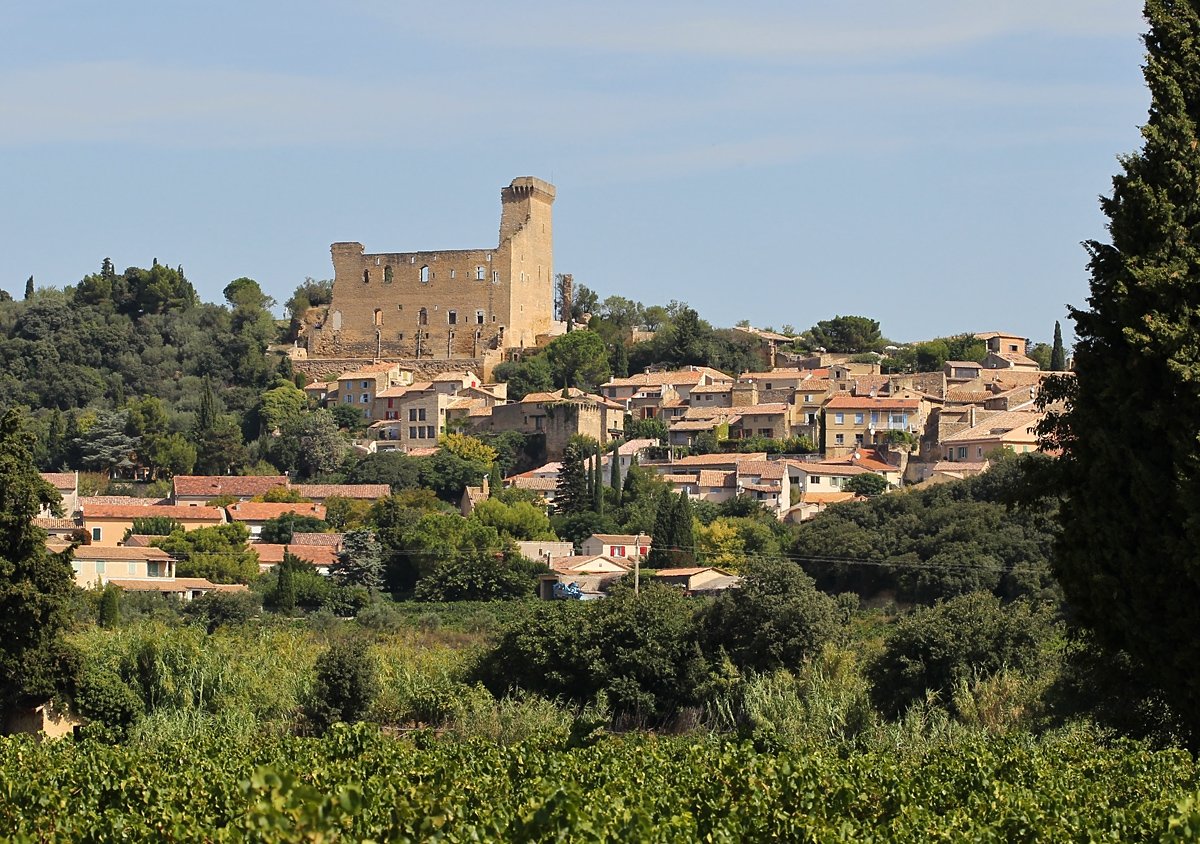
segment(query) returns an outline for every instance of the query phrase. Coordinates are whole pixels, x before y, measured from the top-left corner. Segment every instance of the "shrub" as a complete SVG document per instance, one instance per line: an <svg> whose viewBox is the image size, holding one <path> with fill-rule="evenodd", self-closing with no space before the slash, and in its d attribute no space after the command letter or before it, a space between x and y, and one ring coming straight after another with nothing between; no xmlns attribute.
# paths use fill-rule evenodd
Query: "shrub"
<svg viewBox="0 0 1200 844"><path fill-rule="evenodd" d="M1004 607L994 595L978 592L953 598L930 608L921 608L899 621L887 639L883 651L869 671L873 685L872 696L880 710L891 716L899 715L910 705L926 698L929 692L950 705L955 688L964 680L984 679L1004 669L1028 671L1038 668L1042 655L1042 648L1052 632L1048 611L1021 601Z"/></svg>
<svg viewBox="0 0 1200 844"><path fill-rule="evenodd" d="M356 638L345 638L334 642L317 660L315 681L305 712L315 726L322 731L339 722L353 723L362 719L379 691L378 668L364 641Z"/></svg>
<svg viewBox="0 0 1200 844"><path fill-rule="evenodd" d="M841 614L834 600L816 589L813 582L797 564L784 560L761 560L746 565L741 588L727 590L702 613L700 624L702 644L711 656L723 649L736 667L762 671L797 667L837 633Z"/></svg>

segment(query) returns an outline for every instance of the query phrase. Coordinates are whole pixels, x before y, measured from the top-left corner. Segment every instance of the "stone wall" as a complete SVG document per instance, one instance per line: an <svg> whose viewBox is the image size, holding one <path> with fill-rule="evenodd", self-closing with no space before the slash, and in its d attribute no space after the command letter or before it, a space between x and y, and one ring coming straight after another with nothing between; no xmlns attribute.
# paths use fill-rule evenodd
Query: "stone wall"
<svg viewBox="0 0 1200 844"><path fill-rule="evenodd" d="M553 185L532 177L520 177L503 189L499 244L495 248L409 252L367 253L360 242L340 242L330 246L335 275L332 301L321 324L308 330L308 353L325 357L402 357L422 360L478 358L488 351L535 346L537 335L549 333L554 321L554 296L552 206L556 192Z"/></svg>

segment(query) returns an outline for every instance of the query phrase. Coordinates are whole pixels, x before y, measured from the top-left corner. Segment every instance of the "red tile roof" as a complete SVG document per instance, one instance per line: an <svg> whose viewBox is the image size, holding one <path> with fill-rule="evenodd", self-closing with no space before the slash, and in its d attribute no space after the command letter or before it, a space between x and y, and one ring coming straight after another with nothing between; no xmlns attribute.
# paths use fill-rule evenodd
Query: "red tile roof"
<svg viewBox="0 0 1200 844"><path fill-rule="evenodd" d="M231 519L237 521L264 521L290 513L324 519L326 512L325 505L314 503L239 502L226 508Z"/></svg>
<svg viewBox="0 0 1200 844"><path fill-rule="evenodd" d="M175 496L214 498L225 495L248 498L264 494L275 487L286 487L288 483L287 475L271 476L198 476L176 475L173 480Z"/></svg>
<svg viewBox="0 0 1200 844"><path fill-rule="evenodd" d="M77 477L75 472L59 473L42 472L40 474L41 478L59 490L75 490Z"/></svg>
<svg viewBox="0 0 1200 844"><path fill-rule="evenodd" d="M203 506L168 505L115 505L95 504L89 501L81 505L84 520L95 519L133 519L163 517L186 521L210 521L216 523L225 522L223 511L219 508Z"/></svg>
<svg viewBox="0 0 1200 844"><path fill-rule="evenodd" d="M161 548L153 547L142 547L120 546L110 547L86 545L76 547L74 554L75 558L82 560L100 560L159 561L169 559L170 555Z"/></svg>
<svg viewBox="0 0 1200 844"><path fill-rule="evenodd" d="M889 409L917 411L920 405L919 400L895 398L836 395L826 404L826 408L834 410L847 409L877 409L882 410Z"/></svg>
<svg viewBox="0 0 1200 844"><path fill-rule="evenodd" d="M314 499L323 499L331 497L338 497L368 500L376 500L390 495L391 490L389 485L385 484L298 484L292 486L302 497Z"/></svg>
<svg viewBox="0 0 1200 844"><path fill-rule="evenodd" d="M273 565L282 563L285 551L289 552L298 558L314 565L325 566L331 565L337 561L338 555L335 548L328 546L297 545L293 543L287 545L279 544L256 543L248 546L257 553L260 565Z"/></svg>

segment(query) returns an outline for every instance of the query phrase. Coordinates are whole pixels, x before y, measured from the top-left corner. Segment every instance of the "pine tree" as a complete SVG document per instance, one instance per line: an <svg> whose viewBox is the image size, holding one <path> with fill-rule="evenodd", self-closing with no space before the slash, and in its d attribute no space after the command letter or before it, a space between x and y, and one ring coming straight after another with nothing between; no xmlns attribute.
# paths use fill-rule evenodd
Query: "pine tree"
<svg viewBox="0 0 1200 844"><path fill-rule="evenodd" d="M1062 372L1066 369L1065 354L1062 338L1061 327L1059 321L1056 321L1054 331L1053 342L1050 361L1050 370Z"/></svg>
<svg viewBox="0 0 1200 844"><path fill-rule="evenodd" d="M1144 72L1152 99L1141 152L1122 158L1123 172L1114 177L1112 195L1101 201L1112 243L1087 242L1091 273L1089 309L1072 309L1078 341L1074 353L1074 378L1056 378L1043 390L1043 402L1068 399L1067 411L1048 420L1043 432L1063 450L1056 467L1064 497L1059 516L1062 528L1055 555L1055 570L1078 620L1095 631L1104 646L1129 652L1176 712L1200 739L1200 640L1195 631L1200 598L1200 346L1200 148L1200 17L1195 4L1168 0L1148 0L1144 11L1150 26Z"/></svg>
<svg viewBox="0 0 1200 844"><path fill-rule="evenodd" d="M72 622L71 602L75 588L69 553L53 554L46 548L46 532L32 522L44 505L61 514L60 496L39 476L30 456L31 437L17 411L11 409L0 416L0 717L20 706L43 702L73 685L79 660L63 639Z"/></svg>
<svg viewBox="0 0 1200 844"><path fill-rule="evenodd" d="M32 299L34 295L34 277L32 274L26 281L24 296L24 299L27 301Z"/></svg>
<svg viewBox="0 0 1200 844"><path fill-rule="evenodd" d="M367 530L346 532L343 539L342 550L338 556L338 561L330 568L330 574L339 584L364 586L374 591L382 587L383 579L382 548L374 533Z"/></svg>

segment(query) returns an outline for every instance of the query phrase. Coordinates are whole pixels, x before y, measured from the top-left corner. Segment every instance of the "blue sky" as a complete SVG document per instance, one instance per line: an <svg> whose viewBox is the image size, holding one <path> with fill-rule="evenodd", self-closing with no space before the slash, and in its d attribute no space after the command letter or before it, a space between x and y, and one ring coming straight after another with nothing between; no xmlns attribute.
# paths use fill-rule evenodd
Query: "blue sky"
<svg viewBox="0 0 1200 844"><path fill-rule="evenodd" d="M611 2L409 3L378 0L142 3L45 0L7 5L0 13L6 46L0 53L0 287L18 295L30 273L41 286L73 283L111 257L116 265L181 264L204 298L215 301L228 280L249 275L282 302L305 277L331 278L330 242L357 239L371 252L494 246L501 187L520 174L555 182L556 268L604 295L619 294L651 303L686 300L714 323L806 327L839 313L879 318L886 335L901 342L969 330L1006 330L1049 341L1055 320L1087 296L1084 239L1105 237L1097 196L1108 191L1118 155L1136 150L1148 100L1141 78L1140 3L1103 0L813 3Z"/></svg>

